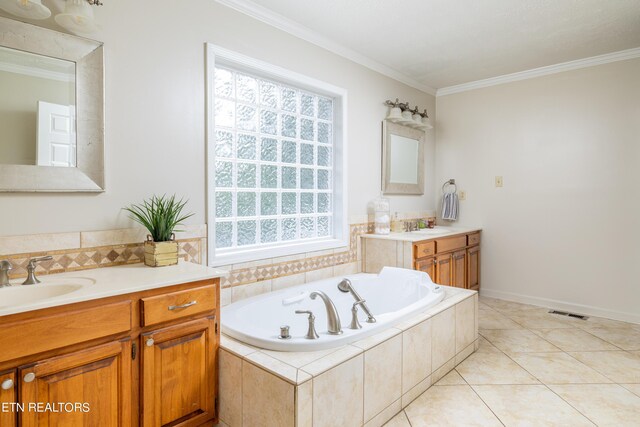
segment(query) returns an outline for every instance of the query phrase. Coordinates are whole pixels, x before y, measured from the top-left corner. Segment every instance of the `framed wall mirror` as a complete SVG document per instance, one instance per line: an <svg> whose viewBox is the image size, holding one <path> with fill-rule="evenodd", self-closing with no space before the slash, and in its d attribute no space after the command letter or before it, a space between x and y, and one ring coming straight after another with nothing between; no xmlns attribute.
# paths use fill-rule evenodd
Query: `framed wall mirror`
<svg viewBox="0 0 640 427"><path fill-rule="evenodd" d="M104 192L104 76L102 43L0 17L0 192Z"/></svg>
<svg viewBox="0 0 640 427"><path fill-rule="evenodd" d="M419 195L424 194L424 141L425 135L424 131L411 128L383 120L382 132L383 136L382 153L382 192L389 195L396 194Z"/></svg>

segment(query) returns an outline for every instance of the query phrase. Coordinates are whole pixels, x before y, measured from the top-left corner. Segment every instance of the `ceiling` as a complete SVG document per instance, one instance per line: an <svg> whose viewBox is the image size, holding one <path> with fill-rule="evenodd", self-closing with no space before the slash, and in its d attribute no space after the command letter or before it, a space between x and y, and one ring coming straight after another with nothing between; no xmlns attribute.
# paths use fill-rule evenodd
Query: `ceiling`
<svg viewBox="0 0 640 427"><path fill-rule="evenodd" d="M640 47L640 0L374 0L217 0L222 3L277 25L318 43L369 65L396 73L406 82L415 82L418 86L438 89L576 60Z"/></svg>

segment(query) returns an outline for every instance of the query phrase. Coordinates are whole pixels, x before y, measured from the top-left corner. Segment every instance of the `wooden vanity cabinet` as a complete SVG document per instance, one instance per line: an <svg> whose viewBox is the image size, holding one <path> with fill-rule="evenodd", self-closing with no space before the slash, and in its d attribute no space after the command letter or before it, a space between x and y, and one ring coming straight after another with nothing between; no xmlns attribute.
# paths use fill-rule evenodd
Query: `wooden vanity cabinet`
<svg viewBox="0 0 640 427"><path fill-rule="evenodd" d="M12 405L18 401L17 396L17 391L16 370L7 370L9 371L0 372L0 427L13 427L17 425L17 413L12 410Z"/></svg>
<svg viewBox="0 0 640 427"><path fill-rule="evenodd" d="M152 290L0 317L0 349L12 342L21 344L11 346L12 351L0 351L0 385L9 380L13 381L13 387L0 388L0 403L16 402L25 406L25 412L0 412L0 427L49 426L65 425L82 426L188 426L215 425L218 420L216 407L217 385L217 355L219 343L219 279L211 279ZM28 403L55 404L59 402L88 403L89 410L42 412L28 410ZM30 342L32 335L38 338Z"/></svg>
<svg viewBox="0 0 640 427"><path fill-rule="evenodd" d="M413 252L414 256L413 265L414 269L428 273L434 282L446 286L451 286L475 290L479 290L480 284L480 232L476 232L468 234L413 243Z"/></svg>
<svg viewBox="0 0 640 427"><path fill-rule="evenodd" d="M110 427L127 426L131 425L131 341L127 339L93 347L57 357L41 360L32 365L20 368L19 375L21 382L19 401L27 405L34 403L56 405L52 411L44 411L27 408L19 414L21 427L54 427L60 425L88 425ZM70 404L63 407L56 406L63 402Z"/></svg>
<svg viewBox="0 0 640 427"><path fill-rule="evenodd" d="M141 338L142 358L142 425L146 427L169 426L198 426L215 417L216 373L217 359L215 350L218 344L215 317L210 317L142 334Z"/></svg>

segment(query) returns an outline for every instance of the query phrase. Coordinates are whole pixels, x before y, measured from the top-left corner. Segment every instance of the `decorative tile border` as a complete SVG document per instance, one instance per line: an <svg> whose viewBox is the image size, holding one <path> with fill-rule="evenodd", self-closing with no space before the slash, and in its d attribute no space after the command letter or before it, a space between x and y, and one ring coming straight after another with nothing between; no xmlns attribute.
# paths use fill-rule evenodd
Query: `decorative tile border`
<svg viewBox="0 0 640 427"><path fill-rule="evenodd" d="M236 269L232 269L228 276L221 278L221 284L222 288L234 287L296 274L304 273L315 270L358 261L358 239L361 234L369 233L373 232L373 223L366 224L350 224L350 240L348 249L345 251L312 257L306 259L305 254L300 254L300 258L275 263Z"/></svg>
<svg viewBox="0 0 640 427"><path fill-rule="evenodd" d="M143 243L128 244L48 251L17 254L0 257L9 261L13 267L10 273L10 278L17 278L26 277L27 273L26 268L30 258L51 255L53 260L40 262L36 269L37 274L42 275L107 267L129 264L141 263L144 259L144 252ZM201 263L202 245L202 238L179 239L179 257L187 262Z"/></svg>

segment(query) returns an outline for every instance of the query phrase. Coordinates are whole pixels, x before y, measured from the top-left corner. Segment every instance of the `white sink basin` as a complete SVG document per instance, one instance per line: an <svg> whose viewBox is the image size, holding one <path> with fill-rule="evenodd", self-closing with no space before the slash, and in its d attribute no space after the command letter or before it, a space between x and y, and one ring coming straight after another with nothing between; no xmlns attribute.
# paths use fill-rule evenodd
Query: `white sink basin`
<svg viewBox="0 0 640 427"><path fill-rule="evenodd" d="M95 283L94 279L84 278L47 278L45 277L40 284L32 285L25 285L15 284L10 287L0 288L0 309L10 307L20 306L58 297L72 293Z"/></svg>

